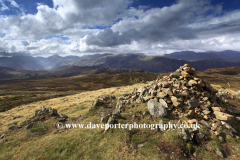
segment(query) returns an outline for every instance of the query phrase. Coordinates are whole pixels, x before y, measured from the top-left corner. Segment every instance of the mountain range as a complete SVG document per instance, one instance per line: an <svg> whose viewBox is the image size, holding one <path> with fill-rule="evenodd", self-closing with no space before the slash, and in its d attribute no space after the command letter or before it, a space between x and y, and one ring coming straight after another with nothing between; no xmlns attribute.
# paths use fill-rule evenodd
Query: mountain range
<svg viewBox="0 0 240 160"><path fill-rule="evenodd" d="M240 62L240 52L236 51L226 50L227 51L215 52L198 52L188 51L176 52L169 54L165 54L165 56L176 59L186 60L188 61L204 59L215 59L223 61L232 62Z"/></svg>
<svg viewBox="0 0 240 160"><path fill-rule="evenodd" d="M222 68L229 67L240 66L240 52L234 51L210 52L204 52L200 53L189 51L182 51L169 54L161 55L146 55L142 53L112 54L107 53L103 54L86 55L81 57L77 56L70 56L62 57L58 55L54 55L46 58L42 57L34 57L23 55L14 56L10 57L0 57L0 68L1 76L5 78L2 79L16 78L51 77L67 77L76 75L87 74L94 74L106 72L117 73L130 72L134 72L138 71L143 72L160 73L164 73L173 71L177 69L178 67L187 63L189 64L197 70L204 70L212 68Z"/></svg>

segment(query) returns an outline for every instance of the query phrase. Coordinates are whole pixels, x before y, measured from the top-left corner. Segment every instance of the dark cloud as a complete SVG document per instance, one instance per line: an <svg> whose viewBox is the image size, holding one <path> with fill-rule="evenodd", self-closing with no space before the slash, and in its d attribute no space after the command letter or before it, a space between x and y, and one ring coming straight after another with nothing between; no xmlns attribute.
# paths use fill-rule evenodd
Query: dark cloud
<svg viewBox="0 0 240 160"><path fill-rule="evenodd" d="M22 45L27 46L30 44L26 41L22 41L22 43L21 41Z"/></svg>
<svg viewBox="0 0 240 160"><path fill-rule="evenodd" d="M137 52L158 53L159 50L170 52L178 50L209 50L209 48L216 50L233 49L240 50L240 10L223 12L221 5L212 5L210 0L178 0L170 6L161 8L152 8L144 6L131 7L131 3L135 2L135 0L53 0L54 8L39 3L37 9L37 14L8 15L0 17L0 52L8 51L9 52L25 52L33 55L59 53L71 54L100 52ZM64 41L61 37L68 37ZM98 28L107 28L102 30Z"/></svg>
<svg viewBox="0 0 240 160"><path fill-rule="evenodd" d="M6 51L1 52L1 49L0 52L0 56L6 57L9 56L28 56L30 55L22 52L16 52L10 53Z"/></svg>

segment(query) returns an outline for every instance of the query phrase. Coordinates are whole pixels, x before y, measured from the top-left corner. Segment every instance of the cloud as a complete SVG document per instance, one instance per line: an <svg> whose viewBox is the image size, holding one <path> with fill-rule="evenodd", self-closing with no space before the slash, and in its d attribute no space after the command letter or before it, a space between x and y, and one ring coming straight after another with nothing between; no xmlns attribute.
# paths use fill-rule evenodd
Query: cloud
<svg viewBox="0 0 240 160"><path fill-rule="evenodd" d="M7 15L0 16L0 51L5 51L9 53L17 52L26 53L39 56L46 56L57 53L64 55L71 54L106 53L143 52L147 54L162 54L171 52L184 50L203 51L214 50L218 51L227 49L240 50L240 10L229 11L227 12L223 10L221 5L212 5L210 0L179 0L167 7L157 8L151 8L144 6L137 6L133 7L135 0L57 0L53 0L53 8L41 3L37 3L37 14L31 14ZM8 0L12 7L21 7L12 0ZM5 1L0 0L1 8L4 7Z"/></svg>
<svg viewBox="0 0 240 160"><path fill-rule="evenodd" d="M183 0L179 3L175 4L169 7L159 8L155 8L144 11L145 10L137 9L133 8L129 10L129 14L117 23L112 26L111 29L108 28L95 34L93 34L87 37L86 42L89 45L95 45L103 47L109 46L113 46L125 44L131 44L132 41L139 41L144 40L152 42L166 42L175 39L180 39L184 40L189 39L193 39L197 38L197 35L192 28L188 27L189 21L193 21L199 19L203 13L210 11L219 12L212 7L210 7L208 2L204 1L199 1L197 4L196 1L191 1Z"/></svg>
<svg viewBox="0 0 240 160"><path fill-rule="evenodd" d="M0 0L1 8L0 6L0 11L10 10L9 9L4 3L3 0Z"/></svg>
<svg viewBox="0 0 240 160"><path fill-rule="evenodd" d="M127 44L131 46L138 44L141 46L137 47L133 47L134 49L128 48L134 51L138 47L139 51L153 52L161 54L181 50L190 50L201 51L218 50L216 51L227 49L240 50L239 43L240 39L236 36L234 34L240 33L240 10L237 10L223 13L222 6L218 5L215 6L211 5L209 1L194 1L182 0L168 7L147 9L147 10L132 8L128 10L128 16L124 17L118 22L112 25L112 27L87 36L83 39L83 43L85 43L89 46L104 47L118 46L120 50L122 44L125 48ZM231 41L227 40L229 37Z"/></svg>
<svg viewBox="0 0 240 160"><path fill-rule="evenodd" d="M30 44L26 41L22 41L22 43L21 41L22 45L27 46Z"/></svg>
<svg viewBox="0 0 240 160"><path fill-rule="evenodd" d="M50 8L50 7L46 5L38 4L37 9L37 13L34 15L30 14L19 16L10 16L6 18L1 17L1 21L5 23L4 28L7 28L8 35L12 37L31 38L37 39L47 36L59 34L69 29L80 28L92 27L97 26L106 26L110 25L121 16L131 2L130 0L80 0L82 1L74 0L53 0L54 8ZM11 1L12 5L16 6L17 4L12 0Z"/></svg>

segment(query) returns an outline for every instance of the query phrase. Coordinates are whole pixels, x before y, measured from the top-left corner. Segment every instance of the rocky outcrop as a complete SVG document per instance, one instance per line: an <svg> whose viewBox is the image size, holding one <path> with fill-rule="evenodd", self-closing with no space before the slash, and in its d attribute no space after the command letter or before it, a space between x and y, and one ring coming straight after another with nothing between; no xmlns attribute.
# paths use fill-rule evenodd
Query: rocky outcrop
<svg viewBox="0 0 240 160"><path fill-rule="evenodd" d="M177 125L183 124L183 120L186 123L195 125L199 124L201 128L192 129L190 128L177 128L179 138L187 141L191 141L194 143L198 143L202 140L208 139L209 131L218 136L221 143L226 142L225 138L227 134L233 138L239 138L238 134L235 128L231 126L231 122L235 121L240 122L240 117L235 117L228 113L239 114L240 111L229 106L227 109L222 105L227 103L221 98L221 94L211 87L211 85L203 80L197 77L193 68L189 65L187 63L168 76L161 77L152 82L148 83L148 86L139 86L139 88L134 88L133 93L122 95L111 101L111 111L106 111L109 106L108 104L100 103L98 102L103 102L96 99L92 107L100 104L103 106L108 106L103 109L106 113L101 118L101 122L109 124L116 123L118 118L120 117L120 113L125 111L125 105L132 103L134 104L138 103L144 104L148 110L141 113L142 117L146 116L149 114L153 117L164 117L170 115L180 119ZM225 157L224 153L217 148L214 152L221 157ZM163 126L164 124L163 120L159 120L159 126ZM157 128L163 132L169 128ZM131 117L136 119L136 113ZM119 111L115 115L113 111ZM130 106L136 107L135 104ZM222 130L227 129L227 132Z"/></svg>

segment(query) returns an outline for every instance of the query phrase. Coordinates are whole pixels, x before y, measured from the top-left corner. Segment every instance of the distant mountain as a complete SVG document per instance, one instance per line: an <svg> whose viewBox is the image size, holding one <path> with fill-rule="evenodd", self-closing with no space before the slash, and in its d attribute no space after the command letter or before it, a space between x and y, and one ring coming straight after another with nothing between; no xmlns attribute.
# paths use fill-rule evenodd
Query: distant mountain
<svg viewBox="0 0 240 160"><path fill-rule="evenodd" d="M60 63L60 64L66 62L64 63L68 62L68 66L72 63L76 61L82 57L74 56L70 56L62 57L58 55L54 55L47 58L42 57L38 57L24 56L18 55L20 56L4 57L0 57L0 67L7 67L15 69L26 70L43 70L47 69L49 70L57 64Z"/></svg>
<svg viewBox="0 0 240 160"><path fill-rule="evenodd" d="M186 51L182 52L177 52L161 56L148 56L142 53L113 54L105 53L107 54L102 54L86 55L81 57L75 56L70 56L62 57L58 55L54 55L47 58L42 57L20 56L4 57L0 57L0 67L7 67L15 69L26 70L46 70L50 71L59 70L72 66L105 66L113 68L121 68L132 69L136 68L142 70L154 73L161 73L170 72L175 70L181 65L188 63L190 64L198 70L203 70L211 68L221 68L228 67L239 66L240 62L240 52L234 51L210 52L198 53L190 51Z"/></svg>
<svg viewBox="0 0 240 160"><path fill-rule="evenodd" d="M238 63L228 62L224 62L220 60L216 59L197 60L189 62L190 61L174 59L164 56L148 56L140 54L120 54L118 55L110 55L102 57L97 59L93 59L89 58L86 61L84 58L79 60L72 64L74 66L89 66L100 65L104 65L115 68L128 68L126 69L136 68L140 69L154 73L162 73L174 71L181 65L188 63L197 70L205 70L211 68L222 68L227 67L240 66L240 62Z"/></svg>
<svg viewBox="0 0 240 160"><path fill-rule="evenodd" d="M22 79L35 78L39 75L41 75L47 73L47 71L41 71L43 70L39 71L25 70L21 70L5 67L0 67L0 80L5 80L18 79Z"/></svg>
<svg viewBox="0 0 240 160"><path fill-rule="evenodd" d="M67 62L68 65L69 63L69 65L74 62L81 58L82 57L74 56L70 56L62 57L58 55L54 54L56 55L51 56L47 58L39 57L37 57L35 58L39 61L37 62L46 69L54 70L53 69L53 68L58 69L62 69L60 68L55 68L56 65L58 64L58 65L62 63L63 63L63 64Z"/></svg>
<svg viewBox="0 0 240 160"><path fill-rule="evenodd" d="M189 61L195 60L208 59L214 59L222 61L235 62L240 62L240 52L236 51L226 50L227 51L215 52L198 52L188 51L176 52L169 54L165 54L165 56L176 59L179 59Z"/></svg>
<svg viewBox="0 0 240 160"><path fill-rule="evenodd" d="M195 68L196 71L203 70L211 69L215 68L219 68L234 67L240 66L240 62L231 62L221 61L214 59L207 59L203 60L199 60L188 62L186 63L188 63L194 68Z"/></svg>
<svg viewBox="0 0 240 160"><path fill-rule="evenodd" d="M198 53L191 51L184 51L180 52L176 52L169 54L165 54L166 57L170 57L171 58L184 60L189 61L194 60L209 59L215 59L223 61L225 61L225 59L216 54L212 52L204 52Z"/></svg>
<svg viewBox="0 0 240 160"><path fill-rule="evenodd" d="M216 52L214 53L227 61L232 62L240 62L240 52L236 51L227 50L225 51L220 52Z"/></svg>
<svg viewBox="0 0 240 160"><path fill-rule="evenodd" d="M43 66L38 63L37 59L33 58L35 57L27 56L14 56L10 57L0 57L0 67L8 67L16 69L27 70L42 70L44 69Z"/></svg>
<svg viewBox="0 0 240 160"><path fill-rule="evenodd" d="M51 69L52 70L57 70L65 68L71 66L93 66L92 61L94 64L94 61L102 57L112 55L114 54L105 53L107 54L101 54L87 55L80 57L77 58L72 56L73 57L67 56L70 58L66 58L66 59L59 62L54 65ZM79 63L79 65L74 65L74 61L75 63Z"/></svg>
<svg viewBox="0 0 240 160"><path fill-rule="evenodd" d="M71 66L60 70L48 71L38 71L24 70L20 70L4 67L0 67L0 80L7 80L18 79L37 78L47 78L64 77L68 77L80 75L91 74L95 74L106 73L110 74L127 73L140 72L144 72L143 70L137 69L130 69L118 68L114 68L103 66L86 66L82 67L78 66Z"/></svg>

